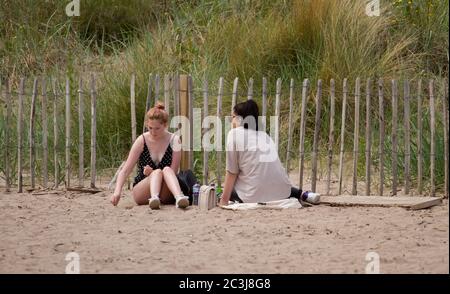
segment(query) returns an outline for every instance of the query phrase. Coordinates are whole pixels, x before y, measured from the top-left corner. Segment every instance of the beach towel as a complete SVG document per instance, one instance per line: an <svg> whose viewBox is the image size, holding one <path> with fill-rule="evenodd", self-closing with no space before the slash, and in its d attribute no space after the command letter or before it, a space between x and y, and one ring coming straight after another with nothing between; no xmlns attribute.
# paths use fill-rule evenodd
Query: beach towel
<svg viewBox="0 0 450 294"><path fill-rule="evenodd" d="M237 211L237 210L241 210L264 209L277 209L279 210L289 208L301 208L302 206L298 200L299 199L293 198L289 198L287 199L279 200L266 202L262 203L242 203L234 202L236 203L231 202L227 205L225 206L221 206L221 208L226 209Z"/></svg>

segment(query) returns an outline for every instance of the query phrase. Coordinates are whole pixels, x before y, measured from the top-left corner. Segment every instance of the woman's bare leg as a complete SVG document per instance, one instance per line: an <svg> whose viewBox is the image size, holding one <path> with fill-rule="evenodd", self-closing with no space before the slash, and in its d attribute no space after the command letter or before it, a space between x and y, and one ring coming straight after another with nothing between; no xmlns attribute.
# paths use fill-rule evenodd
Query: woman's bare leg
<svg viewBox="0 0 450 294"><path fill-rule="evenodd" d="M181 195L182 193L178 180L173 170L169 167L164 167L163 169L163 173L164 181L166 184L171 193L175 196Z"/></svg>
<svg viewBox="0 0 450 294"><path fill-rule="evenodd" d="M133 187L132 192L133 197L136 204L140 205L144 205L148 204L148 201L150 197L150 191L149 187L150 183L150 177L147 177L139 182L138 184Z"/></svg>
<svg viewBox="0 0 450 294"><path fill-rule="evenodd" d="M163 169L163 173L164 181L167 185L168 188L173 195L176 200L176 203L177 207L184 208L188 206L189 202L188 197L184 196L182 192L176 176L174 171L169 167L164 167Z"/></svg>

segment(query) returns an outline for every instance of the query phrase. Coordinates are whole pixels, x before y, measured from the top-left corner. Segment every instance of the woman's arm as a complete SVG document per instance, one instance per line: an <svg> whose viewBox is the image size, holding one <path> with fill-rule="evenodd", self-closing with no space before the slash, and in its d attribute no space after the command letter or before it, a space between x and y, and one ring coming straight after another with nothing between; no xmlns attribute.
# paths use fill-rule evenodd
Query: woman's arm
<svg viewBox="0 0 450 294"><path fill-rule="evenodd" d="M224 205L228 205L234 185L235 182L237 178L238 174L234 174L230 172L227 169L226 173L223 192L219 205L223 206Z"/></svg>
<svg viewBox="0 0 450 294"><path fill-rule="evenodd" d="M132 171L142 151L143 147L143 138L141 134L135 141L130 151L127 159L125 164L120 172L119 172L115 188L114 193L111 199L112 204L115 205L119 202L122 189L125 180L129 175Z"/></svg>

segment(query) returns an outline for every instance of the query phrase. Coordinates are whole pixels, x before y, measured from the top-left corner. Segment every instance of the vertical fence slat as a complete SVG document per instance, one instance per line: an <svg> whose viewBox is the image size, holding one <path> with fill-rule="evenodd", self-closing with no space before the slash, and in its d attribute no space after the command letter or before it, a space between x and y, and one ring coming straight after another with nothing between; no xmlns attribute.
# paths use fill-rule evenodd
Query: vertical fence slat
<svg viewBox="0 0 450 294"><path fill-rule="evenodd" d="M239 81L237 77L234 80L233 84L232 101L231 109L233 109L237 102L238 88L238 81Z"/></svg>
<svg viewBox="0 0 450 294"><path fill-rule="evenodd" d="M18 101L18 120L17 124L18 150L17 158L18 162L18 192L22 194L23 182L23 160L22 156L23 150L23 135L22 137L23 131L23 103L25 82L24 78L21 78L20 81Z"/></svg>
<svg viewBox="0 0 450 294"><path fill-rule="evenodd" d="M43 187L46 189L48 186L48 133L47 110L47 88L46 77L43 77L42 80L42 111L42 133L43 157L42 171L43 175Z"/></svg>
<svg viewBox="0 0 450 294"><path fill-rule="evenodd" d="M344 146L345 127L346 117L346 108L348 91L347 78L344 78L343 85L343 95L342 106L341 123L340 144L340 150L339 167L339 171L338 175L339 181L338 195L342 195L343 173L343 168Z"/></svg>
<svg viewBox="0 0 450 294"><path fill-rule="evenodd" d="M404 81L404 117L405 139L405 155L404 186L405 184L404 191L407 196L410 192L410 166L411 158L410 135L410 86L409 82L406 78Z"/></svg>
<svg viewBox="0 0 450 294"><path fill-rule="evenodd" d="M65 104L66 116L65 127L66 125L65 134L65 187L68 188L70 187L70 171L71 167L70 156L70 148L71 140L70 142L71 129L70 131L71 124L70 119L71 121L70 102L70 85L69 78L70 77L66 76L65 87Z"/></svg>
<svg viewBox="0 0 450 294"><path fill-rule="evenodd" d="M202 143L203 155L203 184L206 185L208 184L209 172L209 153L204 147ZM203 84L203 115L202 122L204 122L206 117L208 116L208 82L207 78L205 78Z"/></svg>
<svg viewBox="0 0 450 294"><path fill-rule="evenodd" d="M156 103L159 99L160 87L160 78L159 74L156 74L155 77L155 97L153 105L156 105Z"/></svg>
<svg viewBox="0 0 450 294"><path fill-rule="evenodd" d="M307 99L309 88L309 81L310 80L306 79L303 81L302 90L302 98L301 111L300 128L299 157L299 188L303 187L303 182L304 162L304 142L305 136L306 114L306 107Z"/></svg>
<svg viewBox="0 0 450 294"><path fill-rule="evenodd" d="M431 147L430 154L430 176L431 192L431 196L434 197L435 195L435 150L436 152L435 143L435 108L434 85L434 80L430 80L429 83L430 106L430 122L431 134L430 143Z"/></svg>
<svg viewBox="0 0 450 294"><path fill-rule="evenodd" d="M29 149L30 167L31 185L31 189L35 189L35 145L34 126L35 122L36 104L38 80L37 78L34 78L33 89L31 100L30 122L29 127Z"/></svg>
<svg viewBox="0 0 450 294"><path fill-rule="evenodd" d="M290 84L289 105L289 109L288 130L288 141L286 153L286 165L285 163L286 170L289 174L290 168L290 155L292 144L292 137L293 129L292 120L293 110L294 90L294 79L291 79Z"/></svg>
<svg viewBox="0 0 450 294"><path fill-rule="evenodd" d="M275 142L276 150L278 153L279 149L279 136L280 116L280 109L281 89L281 78L278 78L276 84L276 90L275 109L276 124L275 127Z"/></svg>
<svg viewBox="0 0 450 294"><path fill-rule="evenodd" d="M180 79L178 74L175 74L174 79L174 114L175 116L179 116L180 112Z"/></svg>
<svg viewBox="0 0 450 294"><path fill-rule="evenodd" d="M378 87L379 109L379 176L380 180L379 185L379 195L383 197L384 189L384 148L385 132L384 101L383 84L383 80L380 78L378 82Z"/></svg>
<svg viewBox="0 0 450 294"><path fill-rule="evenodd" d="M164 99L165 109L169 116L170 116L170 79L169 75L166 74L164 77Z"/></svg>
<svg viewBox="0 0 450 294"><path fill-rule="evenodd" d="M220 77L219 81L219 85L217 101L217 117L220 118L222 117L222 106L223 86L224 81L223 77ZM220 145L219 149L216 154L217 154L217 176L216 174L217 182L217 187L221 187L221 181L222 161L222 153L220 150L222 150L222 147ZM221 137L222 132L218 130ZM220 138L219 142L223 141ZM218 140L216 136L215 140Z"/></svg>
<svg viewBox="0 0 450 294"><path fill-rule="evenodd" d="M191 75L189 75L189 81L188 79L189 84L188 89L189 89L189 93L188 97L189 101L189 125L190 123L189 134L190 139L189 142L190 142L189 149L189 169L193 169L193 163L194 159L193 148L194 144L193 143L193 131L194 127L193 120L193 110L195 97L194 96L194 84L193 79Z"/></svg>
<svg viewBox="0 0 450 294"><path fill-rule="evenodd" d="M359 76L356 80L355 91L355 117L354 128L353 161L353 170L352 191L352 195L356 195L357 193L357 165L359 153L359 119L360 97L360 80Z"/></svg>
<svg viewBox="0 0 450 294"><path fill-rule="evenodd" d="M91 177L91 181L90 185L92 189L96 187L96 129L96 94L97 96L95 84L96 80L95 81L95 76L92 72L91 77L91 82L90 86L91 90L91 147L91 156L90 161Z"/></svg>
<svg viewBox="0 0 450 294"><path fill-rule="evenodd" d="M321 107L322 85L322 80L319 79L318 82L317 86L316 105L315 124L313 144L312 165L312 177L311 190L316 193L317 171L318 147L319 135L321 124L320 116L321 114Z"/></svg>
<svg viewBox="0 0 450 294"><path fill-rule="evenodd" d="M253 86L254 82L253 78L250 78L248 82L248 91L247 100L249 100L253 99Z"/></svg>
<svg viewBox="0 0 450 294"><path fill-rule="evenodd" d="M57 82L55 78L52 80L53 100L53 136L54 140L53 145L54 151L53 149L54 155L54 189L58 188L59 184L59 165L58 146L58 142L59 138L58 133L58 121L57 117L59 113L58 114L57 102L59 95Z"/></svg>
<svg viewBox="0 0 450 294"><path fill-rule="evenodd" d="M418 163L418 194L421 195L423 190L423 154L422 147L423 143L422 140L423 128L422 105L422 80L418 80L417 90L418 100L417 115L418 133L417 137Z"/></svg>
<svg viewBox="0 0 450 294"><path fill-rule="evenodd" d="M397 185L398 181L397 168L398 163L397 136L398 109L398 102L397 97L398 91L397 87L397 83L396 79L391 81L392 85L392 139L392 179L393 177L392 184L392 195L397 195Z"/></svg>
<svg viewBox="0 0 450 294"><path fill-rule="evenodd" d="M10 192L11 182L11 171L10 154L11 142L10 144L11 122L12 117L11 94L11 81L8 79L5 86L6 111L5 132L5 169L5 177L6 191Z"/></svg>
<svg viewBox="0 0 450 294"><path fill-rule="evenodd" d="M135 99L135 74L132 74L131 78L130 87L130 93L131 113L131 123L132 135L131 141L132 145L136 139L136 118Z"/></svg>
<svg viewBox="0 0 450 294"><path fill-rule="evenodd" d="M445 198L449 198L449 141L449 120L448 103L447 105L448 99L448 81L445 79L443 79L444 87L444 91L442 103L443 111L444 134L444 167L445 165L444 172L445 194Z"/></svg>
<svg viewBox="0 0 450 294"><path fill-rule="evenodd" d="M189 77L183 74L179 76L179 88L180 94L179 92L180 104L180 115L184 118L189 118ZM190 131L191 125L186 126L182 130L181 136L182 146L182 150L180 168L181 170L185 170L189 169L189 165L190 163L189 158L190 144L189 139L190 141Z"/></svg>
<svg viewBox="0 0 450 294"><path fill-rule="evenodd" d="M149 74L148 85L147 89L147 93L145 107L143 123L143 133L147 130L146 123L146 115L151 106L152 85L152 74Z"/></svg>
<svg viewBox="0 0 450 294"><path fill-rule="evenodd" d="M79 132L79 165L78 178L79 184L78 182L79 187L83 187L84 185L84 130L84 118L83 111L84 113L83 92L83 82L81 77L79 78L78 97L78 104Z"/></svg>
<svg viewBox="0 0 450 294"><path fill-rule="evenodd" d="M262 131L266 132L266 127L267 103L267 80L264 76L262 82L262 115L263 119L262 124Z"/></svg>
<svg viewBox="0 0 450 294"><path fill-rule="evenodd" d="M330 118L329 135L328 156L328 163L327 180L327 184L326 195L330 195L331 174L332 168L333 147L334 145L334 127L335 105L335 80L331 78L330 83Z"/></svg>
<svg viewBox="0 0 450 294"><path fill-rule="evenodd" d="M367 78L366 87L366 120L365 141L366 139L365 146L365 169L366 189L365 194L370 197L371 175L371 120L371 111L370 107L371 99L371 80Z"/></svg>

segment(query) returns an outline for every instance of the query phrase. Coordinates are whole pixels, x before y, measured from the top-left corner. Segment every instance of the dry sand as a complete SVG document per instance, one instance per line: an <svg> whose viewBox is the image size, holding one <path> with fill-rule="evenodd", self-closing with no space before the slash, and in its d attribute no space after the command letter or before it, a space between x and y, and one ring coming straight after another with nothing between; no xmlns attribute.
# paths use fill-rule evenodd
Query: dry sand
<svg viewBox="0 0 450 294"><path fill-rule="evenodd" d="M323 205L279 211L262 210L234 212L217 208L203 213L196 207L190 207L184 211L171 206L164 206L158 211L152 211L146 206L135 206L127 190L118 207L113 207L109 202L110 192L87 194L59 191L51 191L43 195L8 193L0 187L1 240L0 245L0 273L64 273L67 263L64 256L73 250L80 255L81 273L364 273L367 263L365 257L368 252L374 251L380 255L380 272L385 273L449 273L449 224L448 201L444 201L443 205L424 210L412 211L401 208L332 207Z"/></svg>

